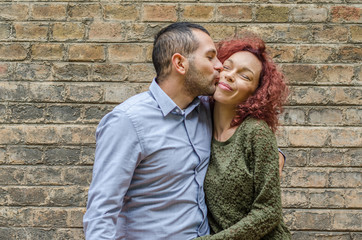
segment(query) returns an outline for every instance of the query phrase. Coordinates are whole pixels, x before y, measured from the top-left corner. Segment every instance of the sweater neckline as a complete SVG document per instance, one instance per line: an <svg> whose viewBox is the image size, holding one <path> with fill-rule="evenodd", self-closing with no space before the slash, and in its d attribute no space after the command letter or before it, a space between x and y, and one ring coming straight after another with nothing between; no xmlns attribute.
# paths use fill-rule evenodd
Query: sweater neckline
<svg viewBox="0 0 362 240"><path fill-rule="evenodd" d="M212 143L219 146L223 146L228 145L228 144L233 142L236 137L237 134L236 134L238 131L240 127L243 123L241 123L236 129L232 136L225 141L220 141L216 140L214 136L213 135L212 142Z"/></svg>

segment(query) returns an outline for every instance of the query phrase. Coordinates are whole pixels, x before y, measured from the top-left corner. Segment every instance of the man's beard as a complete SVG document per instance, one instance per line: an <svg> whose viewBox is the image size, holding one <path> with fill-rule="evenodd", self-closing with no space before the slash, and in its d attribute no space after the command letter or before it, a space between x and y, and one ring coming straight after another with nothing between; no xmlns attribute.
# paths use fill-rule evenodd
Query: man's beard
<svg viewBox="0 0 362 240"><path fill-rule="evenodd" d="M188 94L193 97L196 97L202 95L208 96L213 94L215 90L215 86L213 85L213 81L204 76L194 65L194 64L191 60L189 66L190 66L185 76L185 89Z"/></svg>

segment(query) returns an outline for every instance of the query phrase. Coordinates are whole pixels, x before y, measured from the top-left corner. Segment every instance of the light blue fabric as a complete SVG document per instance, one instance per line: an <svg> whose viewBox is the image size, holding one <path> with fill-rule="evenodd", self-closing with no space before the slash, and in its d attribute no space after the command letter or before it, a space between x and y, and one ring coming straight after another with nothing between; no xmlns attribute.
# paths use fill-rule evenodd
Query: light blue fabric
<svg viewBox="0 0 362 240"><path fill-rule="evenodd" d="M96 132L97 143L92 183L89 190L87 210L84 216L83 222L86 239L110 239L185 240L209 234L209 228L207 218L207 211L204 196L203 183L209 161L212 123L207 99L197 98L183 111L166 95L154 80L151 85L149 91L136 95L118 106L101 120Z"/></svg>

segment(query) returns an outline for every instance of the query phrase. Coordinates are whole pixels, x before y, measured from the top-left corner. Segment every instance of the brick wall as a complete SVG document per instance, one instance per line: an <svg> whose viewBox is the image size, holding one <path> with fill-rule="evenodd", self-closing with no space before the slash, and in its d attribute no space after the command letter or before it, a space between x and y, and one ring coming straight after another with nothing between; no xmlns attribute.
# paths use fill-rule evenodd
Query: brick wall
<svg viewBox="0 0 362 240"><path fill-rule="evenodd" d="M210 31L214 39L218 40L249 30L258 33L265 39L274 58L289 78L291 91L290 101L281 119L283 124L278 135L279 145L287 153L288 157L282 180L285 221L292 231L295 239L362 239L362 186L361 171L362 119L361 68L362 49L361 2L357 0L258 0L197 0L176 1L172 0L144 1L60 1L18 1L0 0L0 219L0 239L83 239L82 226L82 216L85 210L87 191L90 182L95 145L94 132L99 119L120 102L137 93L146 90L154 74L151 61L152 39L158 30L174 21L190 21L200 23Z"/></svg>

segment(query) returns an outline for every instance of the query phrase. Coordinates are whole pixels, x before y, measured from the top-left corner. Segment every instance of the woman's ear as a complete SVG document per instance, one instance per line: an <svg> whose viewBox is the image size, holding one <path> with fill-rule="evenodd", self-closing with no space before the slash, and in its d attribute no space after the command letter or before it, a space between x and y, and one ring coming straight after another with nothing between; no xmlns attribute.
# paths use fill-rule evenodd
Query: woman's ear
<svg viewBox="0 0 362 240"><path fill-rule="evenodd" d="M176 71L177 72L182 75L185 75L188 69L189 64L187 58L182 55L178 53L175 53L172 57L171 62L172 60L172 65L173 67Z"/></svg>

